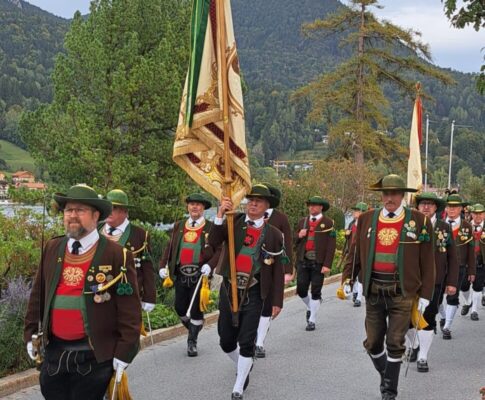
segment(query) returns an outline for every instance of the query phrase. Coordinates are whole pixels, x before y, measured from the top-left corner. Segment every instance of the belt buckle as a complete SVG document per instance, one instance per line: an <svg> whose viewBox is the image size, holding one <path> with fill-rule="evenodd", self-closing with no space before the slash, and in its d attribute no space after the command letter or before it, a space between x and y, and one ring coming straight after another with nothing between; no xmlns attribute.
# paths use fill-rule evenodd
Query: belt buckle
<svg viewBox="0 0 485 400"><path fill-rule="evenodd" d="M197 275L200 269L198 265L191 264L187 264L187 265L180 266L179 269L182 274L187 277L193 277Z"/></svg>

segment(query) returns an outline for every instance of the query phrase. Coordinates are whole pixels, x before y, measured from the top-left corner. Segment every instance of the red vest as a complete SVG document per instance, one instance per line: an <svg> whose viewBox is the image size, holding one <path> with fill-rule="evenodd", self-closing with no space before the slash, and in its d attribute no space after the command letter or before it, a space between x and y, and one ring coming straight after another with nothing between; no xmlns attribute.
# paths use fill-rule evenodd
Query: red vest
<svg viewBox="0 0 485 400"><path fill-rule="evenodd" d="M477 226L473 225L473 230L474 244L475 254L478 256L480 253L481 252L480 247L480 241L482 233L482 230L480 225L478 231L475 230Z"/></svg>
<svg viewBox="0 0 485 400"><path fill-rule="evenodd" d="M91 264L97 246L93 246L93 248L83 255L71 255L66 247L66 252L61 274L53 302L51 313L51 331L54 336L64 340L77 340L82 339L86 336L85 323L87 323L83 293L86 274Z"/></svg>
<svg viewBox="0 0 485 400"><path fill-rule="evenodd" d="M377 225L375 255L373 270L377 272L388 273L394 273L397 265L397 253L404 222L404 213L402 213L401 217L397 217L390 219L380 216Z"/></svg>
<svg viewBox="0 0 485 400"><path fill-rule="evenodd" d="M199 243L204 226L204 224L199 227L195 228L190 228L185 225L184 228L184 234L180 243L179 262L180 265L184 265L193 264L198 265L200 262L200 253L201 247L200 243Z"/></svg>
<svg viewBox="0 0 485 400"><path fill-rule="evenodd" d="M305 246L305 251L310 251L315 250L315 245L314 241L315 237L315 231L320 221L318 218L316 221L311 221L310 217L309 223L307 239Z"/></svg>
<svg viewBox="0 0 485 400"><path fill-rule="evenodd" d="M263 230L264 225L260 228L256 228L252 226L248 225L247 227L246 234L243 244L240 251L236 257L236 268L237 272L242 272L248 274L251 272L253 265L253 256L255 249Z"/></svg>

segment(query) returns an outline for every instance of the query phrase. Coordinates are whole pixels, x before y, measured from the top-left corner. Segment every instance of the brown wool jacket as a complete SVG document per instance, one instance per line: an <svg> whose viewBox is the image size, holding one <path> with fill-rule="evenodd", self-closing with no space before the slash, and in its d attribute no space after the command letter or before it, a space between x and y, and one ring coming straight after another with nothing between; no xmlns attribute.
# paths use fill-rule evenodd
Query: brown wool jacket
<svg viewBox="0 0 485 400"><path fill-rule="evenodd" d="M164 268L168 264L170 272L170 276L174 278L176 271L176 267L180 245L180 243L183 237L184 227L187 220L183 220L175 222L170 241L164 252L162 259L161 259L159 268ZM214 270L219 259L220 253L220 246L212 246L208 239L210 233L213 228L213 223L207 220L206 221L202 233L202 240L203 246L201 250L201 261L198 266L201 266L207 264Z"/></svg>
<svg viewBox="0 0 485 400"><path fill-rule="evenodd" d="M260 277L261 297L263 300L272 295L272 305L283 308L284 286L284 269L279 256L274 256L274 263L270 265L265 264L261 252L257 260L261 266ZM209 243L214 247L218 247L223 244L220 263L220 269L219 273L226 278L230 277L229 266L229 261L227 239L227 225L225 221L223 225L214 225L209 237ZM261 246L270 252L277 253L281 251L283 246L283 237L281 232L271 224L267 224L266 229L265 236ZM236 256L241 249L246 233L245 213L235 215L234 229Z"/></svg>
<svg viewBox="0 0 485 400"><path fill-rule="evenodd" d="M435 254L436 276L435 281L436 285L440 285L458 287L459 267L457 259L457 254L455 242L452 239L452 233L449 224L443 221L437 220L434 226ZM437 235L441 234L443 238L445 234L450 238L446 247L446 252L439 251L438 246L440 239Z"/></svg>
<svg viewBox="0 0 485 400"><path fill-rule="evenodd" d="M425 227L430 236L430 240L421 242L408 236L404 227L401 233L401 243L399 248L402 253L397 259L399 276L401 287L406 297L414 297L418 295L426 299L431 300L435 284L435 270L434 247L431 221L418 211L405 208L405 224L411 220L415 222L417 237L421 232L422 228ZM355 253L355 267L359 272L359 281L363 283L363 290L365 297L369 293L374 253L373 242L375 247L377 219L381 209L375 209L362 214L359 218L354 244L347 257L342 275L342 283L350 277Z"/></svg>
<svg viewBox="0 0 485 400"><path fill-rule="evenodd" d="M315 237L316 263L331 269L336 249L336 238L334 235L334 221L325 216L323 216L319 223L315 232ZM309 225L309 217L304 217L298 222L294 237L295 239L297 256L296 258L298 263L304 260L305 252L305 246L307 241L307 237L299 239L298 234L301 229L308 229Z"/></svg>
<svg viewBox="0 0 485 400"><path fill-rule="evenodd" d="M290 225L288 218L285 214L278 210L274 209L268 221L268 223L272 225L278 229L283 233L284 237L284 242L286 254L289 259L289 263L284 266L285 270L285 274L293 274L293 244L292 233Z"/></svg>
<svg viewBox="0 0 485 400"><path fill-rule="evenodd" d="M133 286L133 295L116 295L117 284L108 289L111 296L111 300L98 304L93 301L94 294L83 294L88 318L87 325L87 334L97 361L101 362L116 358L122 361L130 363L137 353L139 346L141 311L136 275L133 258L130 252L127 252L126 266L128 282ZM32 341L32 335L38 331L39 316L43 315L43 328L44 336L49 340L50 328L50 310L61 273L63 260L67 243L67 237L63 236L48 241L45 247L43 260L34 281L25 319L24 332L24 339L25 343ZM108 240L101 235L92 264L95 270L94 275L109 267L110 272L115 278L119 273L124 261L122 246ZM91 292L91 286L94 282L88 282L86 273L84 292Z"/></svg>
<svg viewBox="0 0 485 400"><path fill-rule="evenodd" d="M476 275L476 259L474 251L473 229L471 224L462 218L459 230L460 233L456 236L455 242L457 250L457 254L458 262L459 266L467 266L467 275Z"/></svg>
<svg viewBox="0 0 485 400"><path fill-rule="evenodd" d="M155 271L150 254L150 237L147 231L140 227L134 225L130 222L127 228L129 231L125 240L122 234L122 240L118 243L126 248L133 253L133 257L139 261L140 267L136 268L138 285L140 297L143 302L155 304L156 302L156 296ZM104 223L99 230L104 235Z"/></svg>

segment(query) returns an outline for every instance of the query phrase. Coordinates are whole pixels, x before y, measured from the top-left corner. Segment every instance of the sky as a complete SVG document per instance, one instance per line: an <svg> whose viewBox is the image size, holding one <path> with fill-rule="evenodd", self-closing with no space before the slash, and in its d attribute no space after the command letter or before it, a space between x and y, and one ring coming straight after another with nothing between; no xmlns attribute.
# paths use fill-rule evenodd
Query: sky
<svg viewBox="0 0 485 400"><path fill-rule="evenodd" d="M436 65L466 72L478 72L482 63L484 62L485 50L480 52L485 45L485 29L477 32L472 28L458 29L453 28L444 14L441 0L380 0L380 4L385 8L381 10L372 9L378 17L386 19L403 28L412 28L422 33L422 41L430 45L433 61ZM28 2L59 16L67 18L71 18L76 10L80 10L82 14L88 13L90 0L28 0Z"/></svg>

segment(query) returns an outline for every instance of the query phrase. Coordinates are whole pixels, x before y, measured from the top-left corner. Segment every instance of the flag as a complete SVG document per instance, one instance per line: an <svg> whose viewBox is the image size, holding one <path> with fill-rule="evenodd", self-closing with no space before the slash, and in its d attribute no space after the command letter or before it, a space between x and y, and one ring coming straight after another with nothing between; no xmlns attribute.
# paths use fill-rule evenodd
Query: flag
<svg viewBox="0 0 485 400"><path fill-rule="evenodd" d="M420 90L420 86L418 83L417 90L418 91L414 106L410 136L407 182L407 187L417 189L421 192L422 186L422 176L421 159L420 146L422 142L422 106L419 92ZM411 202L411 195L408 201L409 205Z"/></svg>
<svg viewBox="0 0 485 400"><path fill-rule="evenodd" d="M233 27L230 0L194 0L192 12L190 62L181 104L179 118L173 152L173 159L198 185L218 199L224 194L224 172L226 167L224 157L224 135L230 135L230 152L232 179L231 190L234 207L244 198L251 186L249 163L245 139L245 129L243 99L239 64ZM228 131L224 132L222 101L224 91L221 67L221 62L226 63L227 71L228 114L229 118ZM216 1L224 1L225 38L220 37L219 21ZM226 54L220 56L220 39L225 42Z"/></svg>

